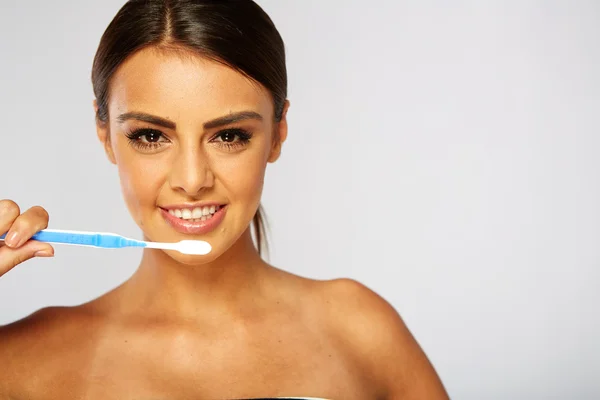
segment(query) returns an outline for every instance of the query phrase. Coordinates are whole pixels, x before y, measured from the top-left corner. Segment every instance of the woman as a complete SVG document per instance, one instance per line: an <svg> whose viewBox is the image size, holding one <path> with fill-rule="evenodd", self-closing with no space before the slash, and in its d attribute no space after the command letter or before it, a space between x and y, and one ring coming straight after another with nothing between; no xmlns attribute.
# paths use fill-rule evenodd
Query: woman
<svg viewBox="0 0 600 400"><path fill-rule="evenodd" d="M136 273L120 287L95 300L78 307L50 307L0 329L1 398L17 399L55 398L66 399L231 399L288 396L305 396L332 399L447 399L436 373L394 309L373 292L353 280L316 281L296 276L267 264L260 256L263 234L259 207L266 165L277 161L287 134L287 81L283 40L267 15L252 0L131 0L120 10L102 37L92 68L97 133L109 161L117 165L126 205L148 241L173 242L185 239L203 239L213 246L208 256L188 256L169 251L146 250ZM10 200L0 202L0 234L7 233L6 245L0 249L0 274L32 257L53 256L52 246L29 240L34 233L48 226L48 214L39 206L23 212ZM250 225L254 226L258 245L253 242Z"/></svg>

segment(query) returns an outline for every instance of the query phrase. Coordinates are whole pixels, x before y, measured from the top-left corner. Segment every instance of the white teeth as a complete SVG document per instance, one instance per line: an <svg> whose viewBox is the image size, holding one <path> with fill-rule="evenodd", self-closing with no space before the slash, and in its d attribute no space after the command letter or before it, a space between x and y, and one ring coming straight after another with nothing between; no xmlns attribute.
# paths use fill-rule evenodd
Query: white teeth
<svg viewBox="0 0 600 400"><path fill-rule="evenodd" d="M184 209L183 211L182 209L182 218L186 220L192 219L192 211L188 209Z"/></svg>
<svg viewBox="0 0 600 400"><path fill-rule="evenodd" d="M213 206L198 207L191 209L172 209L167 211L172 215L178 218L186 220L193 222L204 221L211 218L214 213L220 210L220 206L211 205Z"/></svg>
<svg viewBox="0 0 600 400"><path fill-rule="evenodd" d="M193 220L194 219L198 219L202 217L203 215L203 210L200 208L195 208L192 213Z"/></svg>

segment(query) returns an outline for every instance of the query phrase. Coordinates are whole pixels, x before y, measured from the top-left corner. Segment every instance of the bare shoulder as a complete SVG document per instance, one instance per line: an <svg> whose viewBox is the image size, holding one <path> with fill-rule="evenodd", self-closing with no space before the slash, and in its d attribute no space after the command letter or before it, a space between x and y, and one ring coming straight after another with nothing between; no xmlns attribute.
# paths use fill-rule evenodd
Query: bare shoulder
<svg viewBox="0 0 600 400"><path fill-rule="evenodd" d="M34 389L35 384L45 380L46 375L59 371L65 361L72 360L76 352L80 350L86 330L93 329L88 313L82 307L48 307L40 310L18 321L0 327L0 369L4 371L0 384L0 395L8 395L12 392L21 392L24 384L30 389Z"/></svg>
<svg viewBox="0 0 600 400"><path fill-rule="evenodd" d="M40 344L45 343L53 337L59 330L62 331L61 326L66 328L65 323L72 318L67 308L59 307L48 307L35 312L27 317L4 326L0 326L0 360L10 362L18 357L24 357L29 353L28 348L35 352Z"/></svg>
<svg viewBox="0 0 600 400"><path fill-rule="evenodd" d="M331 328L355 359L362 363L361 368L373 374L373 379L380 384L386 399L449 399L439 378L433 367L397 311L382 297L361 283L350 279L337 279L320 283L318 293L320 303L325 305L322 309L330 323Z"/></svg>

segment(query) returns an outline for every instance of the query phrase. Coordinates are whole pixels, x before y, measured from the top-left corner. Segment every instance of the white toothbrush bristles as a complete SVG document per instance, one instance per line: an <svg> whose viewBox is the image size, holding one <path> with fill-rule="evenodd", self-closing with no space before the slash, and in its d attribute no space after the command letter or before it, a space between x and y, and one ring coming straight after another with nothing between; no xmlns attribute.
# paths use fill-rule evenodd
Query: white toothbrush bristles
<svg viewBox="0 0 600 400"><path fill-rule="evenodd" d="M185 240L177 243L176 249L183 254L194 255L205 255L209 254L212 249L211 245L208 243L203 241Z"/></svg>
<svg viewBox="0 0 600 400"><path fill-rule="evenodd" d="M205 241L193 240L185 240L175 243L146 242L146 247L151 248L161 249L168 250L174 250L187 255L205 255L209 254L212 249L211 245Z"/></svg>

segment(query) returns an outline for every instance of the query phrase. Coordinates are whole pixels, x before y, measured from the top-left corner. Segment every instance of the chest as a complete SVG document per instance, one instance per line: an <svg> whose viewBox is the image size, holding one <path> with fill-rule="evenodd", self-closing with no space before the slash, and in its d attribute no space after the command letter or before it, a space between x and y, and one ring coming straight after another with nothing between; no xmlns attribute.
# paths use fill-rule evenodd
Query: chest
<svg viewBox="0 0 600 400"><path fill-rule="evenodd" d="M183 333L164 335L155 331L151 334L130 336L122 335L106 337L54 361L53 373L47 375L46 393L56 393L56 398L109 399L133 398L148 399L242 399L272 397L317 397L335 400L373 398L371 388L365 373L340 344L324 335L304 330L281 333L271 330L264 334L242 335L231 334L203 335L196 333Z"/></svg>

